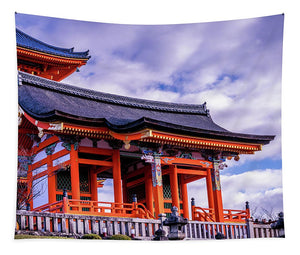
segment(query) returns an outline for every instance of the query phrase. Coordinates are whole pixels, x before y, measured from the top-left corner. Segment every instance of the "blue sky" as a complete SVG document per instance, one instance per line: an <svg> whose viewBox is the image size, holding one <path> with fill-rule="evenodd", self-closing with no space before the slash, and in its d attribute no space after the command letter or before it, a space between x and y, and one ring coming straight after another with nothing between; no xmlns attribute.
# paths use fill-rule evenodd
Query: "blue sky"
<svg viewBox="0 0 300 255"><path fill-rule="evenodd" d="M176 25L128 25L87 22L16 14L16 24L18 28L40 40L61 47L75 47L75 51L90 50L91 58L86 66L82 67L80 73L75 73L63 81L80 87L85 87L105 92L129 96L163 101L201 104L206 102L214 122L231 131L243 133L270 135L276 135L276 139L255 155L242 155L239 162L227 161L228 168L222 171L222 180L224 208L244 209L244 202L249 201L253 208L262 207L270 211L278 212L282 210L281 158L281 86L283 15L232 21L199 23ZM189 185L190 197L195 197L198 204L206 207L205 185L200 181Z"/></svg>

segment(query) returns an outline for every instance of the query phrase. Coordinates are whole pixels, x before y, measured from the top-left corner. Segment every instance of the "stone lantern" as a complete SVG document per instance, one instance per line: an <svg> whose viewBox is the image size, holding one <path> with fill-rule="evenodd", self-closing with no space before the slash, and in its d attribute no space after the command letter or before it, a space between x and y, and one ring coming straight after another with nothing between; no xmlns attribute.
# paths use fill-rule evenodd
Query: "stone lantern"
<svg viewBox="0 0 300 255"><path fill-rule="evenodd" d="M170 217L166 219L163 223L163 225L171 227L170 228L170 230L168 236L167 236L169 240L183 240L185 237L185 233L182 232L183 226L187 224L188 222L188 220L187 219L180 216L179 217L178 208L175 206L173 206L171 210L172 212Z"/></svg>
<svg viewBox="0 0 300 255"><path fill-rule="evenodd" d="M278 218L276 222L270 225L274 229L278 229L279 238L280 237L285 237L284 226L284 216L283 212L281 212L278 214Z"/></svg>

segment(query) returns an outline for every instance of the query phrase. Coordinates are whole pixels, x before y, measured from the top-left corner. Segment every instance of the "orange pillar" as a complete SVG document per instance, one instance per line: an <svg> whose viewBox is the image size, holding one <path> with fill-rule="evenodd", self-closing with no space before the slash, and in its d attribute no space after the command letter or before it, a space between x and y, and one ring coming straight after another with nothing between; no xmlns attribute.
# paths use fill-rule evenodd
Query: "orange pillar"
<svg viewBox="0 0 300 255"><path fill-rule="evenodd" d="M177 166L170 165L169 167L170 171L170 175L169 173L170 179L171 192L172 198L172 206L176 206L178 209L179 212L180 210L179 199L178 184L177 167Z"/></svg>
<svg viewBox="0 0 300 255"><path fill-rule="evenodd" d="M223 207L222 197L220 181L219 170L219 163L216 161L213 162L213 167L211 170L212 184L213 188L214 204L216 221L219 222L224 222Z"/></svg>
<svg viewBox="0 0 300 255"><path fill-rule="evenodd" d="M121 171L120 156L120 152L118 149L114 149L113 152L113 175L114 193L114 202L117 203L122 203L122 190Z"/></svg>
<svg viewBox="0 0 300 255"><path fill-rule="evenodd" d="M152 178L153 194L155 206L155 217L158 218L158 215L163 213L164 211L163 193L163 189L161 165L160 157L155 155L154 157L154 161L152 164L151 162Z"/></svg>
<svg viewBox="0 0 300 255"><path fill-rule="evenodd" d="M48 177L48 203L50 204L56 202L56 182L55 175L53 171L52 155L48 155L47 157L47 161Z"/></svg>
<svg viewBox="0 0 300 255"><path fill-rule="evenodd" d="M211 169L207 169L206 182L207 191L208 203L209 208L215 209L214 208L214 203L213 190L211 174Z"/></svg>
<svg viewBox="0 0 300 255"><path fill-rule="evenodd" d="M122 180L122 185L123 199L123 203L128 203L128 198L127 191L128 193L127 188L127 180L125 179Z"/></svg>
<svg viewBox="0 0 300 255"><path fill-rule="evenodd" d="M145 188L146 198L146 203L147 209L152 213L150 214L154 214L153 201L153 194L152 183L151 168L149 167L150 168L146 170Z"/></svg>
<svg viewBox="0 0 300 255"><path fill-rule="evenodd" d="M184 175L182 174L181 173L180 178L181 192L182 196L183 208L183 217L189 219L189 209L188 198L187 185L188 184L184 183L184 177L183 179Z"/></svg>
<svg viewBox="0 0 300 255"><path fill-rule="evenodd" d="M79 200L80 198L80 185L79 172L78 155L78 151L74 149L74 144L71 144L70 155L71 167L70 171L71 179L72 199L76 199Z"/></svg>
<svg viewBox="0 0 300 255"><path fill-rule="evenodd" d="M98 196L97 179L97 174L95 173L95 169L93 166L90 170L90 176L91 192L91 200L94 201L98 201Z"/></svg>
<svg viewBox="0 0 300 255"><path fill-rule="evenodd" d="M30 163L28 166L27 180L28 178L27 195L27 199L26 204L27 202L26 207L28 203L29 204L32 211L33 207L33 201L32 201L33 196L32 192L33 194L32 188L33 190L33 185L32 181L33 182L32 170L32 166Z"/></svg>

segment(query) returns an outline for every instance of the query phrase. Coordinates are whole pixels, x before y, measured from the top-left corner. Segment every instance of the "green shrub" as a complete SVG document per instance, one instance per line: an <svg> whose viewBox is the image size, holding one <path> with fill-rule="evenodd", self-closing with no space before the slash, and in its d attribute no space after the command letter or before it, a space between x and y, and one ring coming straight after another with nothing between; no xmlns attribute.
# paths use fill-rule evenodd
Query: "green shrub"
<svg viewBox="0 0 300 255"><path fill-rule="evenodd" d="M95 234L84 234L86 235L82 236L82 239L102 239L99 235Z"/></svg>
<svg viewBox="0 0 300 255"><path fill-rule="evenodd" d="M116 234L118 235L114 235L109 238L112 240L131 240L131 238L129 236L120 234Z"/></svg>

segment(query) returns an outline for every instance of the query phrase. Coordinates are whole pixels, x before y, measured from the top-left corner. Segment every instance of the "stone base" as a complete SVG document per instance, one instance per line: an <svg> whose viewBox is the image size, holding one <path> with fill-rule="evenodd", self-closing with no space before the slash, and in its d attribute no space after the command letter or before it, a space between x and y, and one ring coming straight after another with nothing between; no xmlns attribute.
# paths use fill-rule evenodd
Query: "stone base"
<svg viewBox="0 0 300 255"><path fill-rule="evenodd" d="M171 240L183 240L185 238L185 234L181 232L177 232L175 233L169 233L168 235L168 239Z"/></svg>

